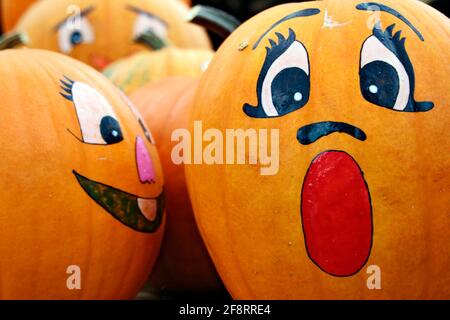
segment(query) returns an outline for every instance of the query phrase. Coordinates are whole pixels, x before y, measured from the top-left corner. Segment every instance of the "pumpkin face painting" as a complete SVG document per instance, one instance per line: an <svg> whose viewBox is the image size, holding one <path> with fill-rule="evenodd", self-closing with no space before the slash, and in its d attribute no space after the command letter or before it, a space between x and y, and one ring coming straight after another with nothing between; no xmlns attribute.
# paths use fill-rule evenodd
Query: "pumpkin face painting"
<svg viewBox="0 0 450 320"><path fill-rule="evenodd" d="M193 120L202 120L203 128L234 129L279 130L279 172L272 176L260 176L259 165L191 165L186 168L187 181L199 227L222 279L234 297L241 299L364 299L447 298L450 294L450 253L447 246L450 241L450 158L445 150L449 150L450 86L445 80L450 76L450 23L448 18L419 1L386 1L374 2L325 0L275 7L251 19L230 36L210 65L197 92Z"/></svg>
<svg viewBox="0 0 450 320"><path fill-rule="evenodd" d="M2 286L1 299L132 299L144 283L154 264L160 248L164 226L164 185L161 167L153 139L139 114L121 92L96 71L80 62L60 54L32 49L2 51L0 55L2 77L6 80L0 86L2 116L0 178L0 255L0 280ZM74 286L69 273L75 266L78 271L78 285Z"/></svg>
<svg viewBox="0 0 450 320"><path fill-rule="evenodd" d="M186 22L184 18L190 9L180 1L140 0L61 0L57 1L49 0L43 0L36 3L22 18L14 30L26 34L29 40L27 47L45 49L63 53L89 64L97 69L102 70L113 61L143 50L152 50L148 45L144 45L138 40L149 31L166 42L181 48L189 48L210 49L210 42L206 33L202 28Z"/></svg>

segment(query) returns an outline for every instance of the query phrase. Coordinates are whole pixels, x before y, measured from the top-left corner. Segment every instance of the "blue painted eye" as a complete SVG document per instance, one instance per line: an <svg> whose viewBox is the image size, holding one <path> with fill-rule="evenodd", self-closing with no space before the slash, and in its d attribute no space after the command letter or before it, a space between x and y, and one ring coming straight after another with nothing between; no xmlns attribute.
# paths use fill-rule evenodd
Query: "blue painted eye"
<svg viewBox="0 0 450 320"><path fill-rule="evenodd" d="M267 118L280 117L286 115L303 107L308 103L310 95L310 70L308 53L303 44L296 40L295 32L290 29L288 39L284 38L281 34L276 33L280 43L270 40L271 48L267 48L267 55L258 80L257 88L258 106L244 105L243 110L247 116L257 118Z"/></svg>
<svg viewBox="0 0 450 320"><path fill-rule="evenodd" d="M387 63L382 61L376 61L369 63L362 68L360 72L360 80L361 92L366 100L374 104L388 108L394 108L400 89L400 80L397 72L394 67Z"/></svg>
<svg viewBox="0 0 450 320"><path fill-rule="evenodd" d="M310 85L310 80L305 71L300 68L295 67L282 70L281 72L277 74L272 83L272 101L279 115L284 115L297 110L305 105L309 99Z"/></svg>
<svg viewBox="0 0 450 320"><path fill-rule="evenodd" d="M403 112L423 112L431 110L435 105L431 102L424 102L416 101L414 97L415 89L415 79L414 68L406 50L405 43L406 39L401 37L401 30L393 34L394 25L389 26L385 31L381 30L381 25L377 24L373 30L373 35L368 38L364 43L361 51L360 82L361 92L364 98L369 102L375 105L396 111Z"/></svg>
<svg viewBox="0 0 450 320"><path fill-rule="evenodd" d="M90 23L86 17L81 17L78 22L78 25L74 26L72 21L68 21L60 26L58 30L58 42L61 53L70 54L73 49L78 45L83 44L92 44L95 40L94 30Z"/></svg>
<svg viewBox="0 0 450 320"><path fill-rule="evenodd" d="M104 117L103 117L100 123L100 131L103 138L105 142L109 145L118 143L122 141L123 141L123 135L119 124L117 120L114 118L110 116L106 116Z"/></svg>
<svg viewBox="0 0 450 320"><path fill-rule="evenodd" d="M81 32L79 31L73 31L70 37L72 45L77 45L83 42L83 36Z"/></svg>

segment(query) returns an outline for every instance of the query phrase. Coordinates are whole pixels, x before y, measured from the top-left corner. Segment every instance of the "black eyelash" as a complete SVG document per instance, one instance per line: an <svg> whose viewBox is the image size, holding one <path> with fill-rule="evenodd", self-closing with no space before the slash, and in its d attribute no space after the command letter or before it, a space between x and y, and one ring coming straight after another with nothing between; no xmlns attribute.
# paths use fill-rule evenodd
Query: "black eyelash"
<svg viewBox="0 0 450 320"><path fill-rule="evenodd" d="M289 34L287 38L286 38L280 33L276 32L275 35L276 35L278 39L278 43L277 44L275 40L269 39L270 47L266 47L267 55L266 54L266 59L264 65L270 65L290 47L296 40L296 36L295 32L291 29L289 27Z"/></svg>
<svg viewBox="0 0 450 320"><path fill-rule="evenodd" d="M59 94L64 97L66 99L72 102L73 102L73 95L72 93L73 85L75 82L66 76L64 76L64 80L62 79L60 80L61 88L64 91Z"/></svg>
<svg viewBox="0 0 450 320"><path fill-rule="evenodd" d="M393 53L396 55L403 64L408 63L406 64L411 64L406 49L405 45L406 41L406 37L402 37L402 31L400 30L394 34L393 32L396 25L394 24L389 26L383 31L379 22L375 26L373 30L373 35L384 45Z"/></svg>

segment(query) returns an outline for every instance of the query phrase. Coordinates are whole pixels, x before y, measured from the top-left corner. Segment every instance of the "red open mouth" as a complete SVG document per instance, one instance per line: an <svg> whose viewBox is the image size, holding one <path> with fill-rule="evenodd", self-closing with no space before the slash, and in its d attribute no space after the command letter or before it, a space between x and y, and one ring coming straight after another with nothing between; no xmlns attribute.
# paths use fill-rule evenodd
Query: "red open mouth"
<svg viewBox="0 0 450 320"><path fill-rule="evenodd" d="M371 203L369 191L360 167L352 157L343 151L328 151L318 155L312 162L304 180L301 201L301 211L303 228L308 255L319 268L330 275L343 277L355 274L364 266L370 254L372 243L372 234L373 228Z"/></svg>

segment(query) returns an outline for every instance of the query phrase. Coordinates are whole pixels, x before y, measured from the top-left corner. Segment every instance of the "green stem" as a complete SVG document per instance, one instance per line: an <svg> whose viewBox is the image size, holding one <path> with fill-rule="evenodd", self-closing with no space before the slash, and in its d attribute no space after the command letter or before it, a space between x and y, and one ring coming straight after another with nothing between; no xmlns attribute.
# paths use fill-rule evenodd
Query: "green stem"
<svg viewBox="0 0 450 320"><path fill-rule="evenodd" d="M232 33L240 26L241 22L237 19L231 15L223 11L209 6L197 5L191 9L186 21L202 26L211 31L217 33L220 37L226 38Z"/></svg>
<svg viewBox="0 0 450 320"><path fill-rule="evenodd" d="M149 30L143 34L138 37L135 41L139 43L143 44L154 50L160 50L165 48L169 46L169 44L167 40L157 35L153 32L153 31Z"/></svg>
<svg viewBox="0 0 450 320"><path fill-rule="evenodd" d="M14 32L12 33L7 33L0 37L0 50L2 50L11 49L21 45L25 45L28 43L28 39L26 35L23 33L18 33Z"/></svg>

